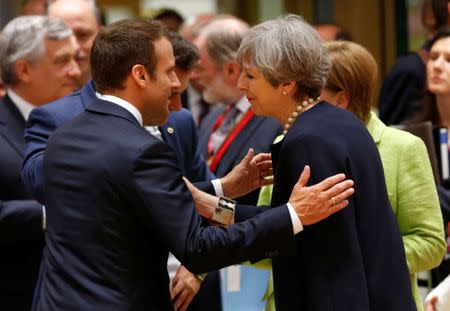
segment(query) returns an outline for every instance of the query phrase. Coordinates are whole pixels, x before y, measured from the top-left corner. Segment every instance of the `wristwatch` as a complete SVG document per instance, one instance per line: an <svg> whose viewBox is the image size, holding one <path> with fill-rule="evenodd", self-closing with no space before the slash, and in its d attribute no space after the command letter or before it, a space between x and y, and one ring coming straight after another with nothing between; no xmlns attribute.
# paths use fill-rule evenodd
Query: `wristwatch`
<svg viewBox="0 0 450 311"><path fill-rule="evenodd" d="M211 220L215 223L222 226L227 226L231 224L233 222L234 218L235 211L236 201L233 200L222 196L219 196L219 200L212 217Z"/></svg>

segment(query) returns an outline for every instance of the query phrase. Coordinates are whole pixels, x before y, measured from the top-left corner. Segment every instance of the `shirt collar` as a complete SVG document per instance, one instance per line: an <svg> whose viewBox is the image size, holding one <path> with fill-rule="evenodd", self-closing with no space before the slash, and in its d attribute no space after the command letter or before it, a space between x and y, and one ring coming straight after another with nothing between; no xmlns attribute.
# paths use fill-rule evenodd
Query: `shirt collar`
<svg viewBox="0 0 450 311"><path fill-rule="evenodd" d="M118 97L111 95L103 95L97 92L96 93L97 97L102 100L108 101L118 105L130 112L137 120L142 127L143 125L143 121L142 116L138 109L134 106L128 102Z"/></svg>
<svg viewBox="0 0 450 311"><path fill-rule="evenodd" d="M235 106L240 112L245 114L251 107L251 105L247 98L247 97L244 96L239 99Z"/></svg>
<svg viewBox="0 0 450 311"><path fill-rule="evenodd" d="M11 99L14 103L25 120L28 120L28 117L31 111L31 110L35 108L36 107L21 97L16 93L12 90L8 88L6 92L7 92L7 94Z"/></svg>

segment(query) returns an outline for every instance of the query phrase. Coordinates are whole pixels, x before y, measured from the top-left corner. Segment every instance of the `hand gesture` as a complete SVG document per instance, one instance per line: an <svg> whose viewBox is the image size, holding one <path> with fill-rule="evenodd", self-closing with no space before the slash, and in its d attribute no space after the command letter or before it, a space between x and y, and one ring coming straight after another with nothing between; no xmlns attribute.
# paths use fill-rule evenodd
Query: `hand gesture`
<svg viewBox="0 0 450 311"><path fill-rule="evenodd" d="M311 174L310 166L306 166L300 176L298 181L294 187L289 202L293 206L303 225L311 225L324 219L347 206L349 202L346 199L354 193L353 184L353 180L345 180L345 174L338 174L328 178L317 184L309 187L306 186Z"/></svg>
<svg viewBox="0 0 450 311"><path fill-rule="evenodd" d="M273 178L265 178L273 175L271 156L270 153L261 153L255 156L253 148L250 148L246 156L242 159L240 163L233 168L227 175L221 178L221 182L225 197L234 198L242 196L252 191L261 187L261 186L273 184Z"/></svg>

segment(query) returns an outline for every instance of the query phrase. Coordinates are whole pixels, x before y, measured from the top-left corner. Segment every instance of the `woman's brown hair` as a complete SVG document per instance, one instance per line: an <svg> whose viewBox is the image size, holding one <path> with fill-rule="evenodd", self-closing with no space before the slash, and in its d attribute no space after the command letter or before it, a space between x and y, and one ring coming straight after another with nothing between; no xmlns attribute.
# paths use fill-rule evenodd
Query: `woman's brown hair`
<svg viewBox="0 0 450 311"><path fill-rule="evenodd" d="M328 76L325 88L331 91L337 92L342 91L346 92L349 97L349 103L348 110L355 114L358 118L364 122L368 120L371 108L374 101L378 69L377 64L374 58L365 48L358 44L347 41L334 41L325 43L332 65Z"/></svg>

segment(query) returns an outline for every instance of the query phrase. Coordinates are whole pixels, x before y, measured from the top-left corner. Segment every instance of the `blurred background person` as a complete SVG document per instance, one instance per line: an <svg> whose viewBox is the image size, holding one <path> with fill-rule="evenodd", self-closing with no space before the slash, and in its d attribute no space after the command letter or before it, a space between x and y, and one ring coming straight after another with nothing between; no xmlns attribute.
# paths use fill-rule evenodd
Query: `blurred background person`
<svg viewBox="0 0 450 311"><path fill-rule="evenodd" d="M175 9L169 8L162 8L155 10L153 14L150 17L155 20L158 20L165 24L169 29L170 30L175 32L179 32L185 21L184 17L177 11Z"/></svg>
<svg viewBox="0 0 450 311"><path fill-rule="evenodd" d="M25 16L15 18L5 26L0 37L0 73L6 87L6 95L0 101L0 238L2 253L0 260L0 310L30 310L34 288L37 278L44 240L45 212L43 206L33 199L26 190L21 177L21 168L25 143L23 134L30 111L35 107L67 95L77 88L77 82L80 76L80 70L75 60L77 46L71 29L60 19L41 16Z"/></svg>
<svg viewBox="0 0 450 311"><path fill-rule="evenodd" d="M380 93L378 106L380 119L387 125L400 124L414 117L418 112L417 103L423 99L424 92L426 89L426 70L425 66L429 57L430 41L436 33L439 28L449 24L449 12L450 8L448 0L423 0L421 8L421 19L426 35L426 40L421 48L404 56L398 58L391 70L384 78Z"/></svg>
<svg viewBox="0 0 450 311"><path fill-rule="evenodd" d="M323 41L330 41L341 40L352 41L352 37L350 33L345 29L343 27L336 24L330 23L314 23L313 26L319 34L319 35Z"/></svg>
<svg viewBox="0 0 450 311"><path fill-rule="evenodd" d="M311 165L311 183L321 179L332 172L344 171L354 178L356 192L350 200L350 206L321 224L308 228L308 234L296 240L297 250L293 256L272 256L276 310L416 310L412 294L401 236L388 200L382 166L376 146L366 129L353 115L318 99L325 82L330 64L327 54L316 31L298 16L288 15L256 25L244 37L236 56L244 68L238 83L239 88L245 92L256 114L274 117L284 128L284 139L272 147L272 158L274 162L274 190L270 205L274 206L287 198L304 164ZM239 221L253 215L249 209L238 211L235 217ZM266 208L253 208L253 213L258 213Z"/></svg>
<svg viewBox="0 0 450 311"><path fill-rule="evenodd" d="M209 112L220 107L221 103L207 103L203 98L202 93L203 87L199 82L197 73L190 78L190 82L187 89L183 93L181 98L183 107L187 109L191 112L198 127L200 127L204 119ZM201 14L195 17L193 21L183 27L180 34L189 41L194 42L203 28L217 17L217 14ZM197 65L194 70L198 70Z"/></svg>
<svg viewBox="0 0 450 311"><path fill-rule="evenodd" d="M47 12L48 16L52 16L60 18L66 22L71 27L79 45L79 50L77 56L77 61L81 71L81 76L78 85L80 89L83 86L91 79L90 60L90 54L94 38L103 25L101 10L97 6L94 0L48 0L47 5Z"/></svg>
<svg viewBox="0 0 450 311"><path fill-rule="evenodd" d="M45 10L46 0L25 0L23 4L22 11L22 15L45 15Z"/></svg>
<svg viewBox="0 0 450 311"><path fill-rule="evenodd" d="M331 67L325 87L321 94L321 98L340 108L349 110L365 124L376 144L381 156L390 204L395 215L401 232L414 296L418 310L423 310L417 279L417 273L429 270L439 265L446 251L442 218L434 179L429 158L425 145L421 139L407 132L388 127L381 122L374 113L370 111L375 97L377 74L377 63L371 54L362 46L352 42L338 41L325 43L326 48L331 59Z"/></svg>
<svg viewBox="0 0 450 311"><path fill-rule="evenodd" d="M440 29L432 40L431 39L429 57L426 67L426 78L428 91L420 104L417 116L408 121L411 123L426 121L431 121L434 127L450 129L450 64L448 60L448 55L450 55L450 26L446 26ZM446 233L447 239L449 235L448 228L450 220L450 186L448 180L438 186L438 193L445 226L447 228ZM433 274L433 284L440 282L450 273L450 261L444 260L437 270Z"/></svg>

